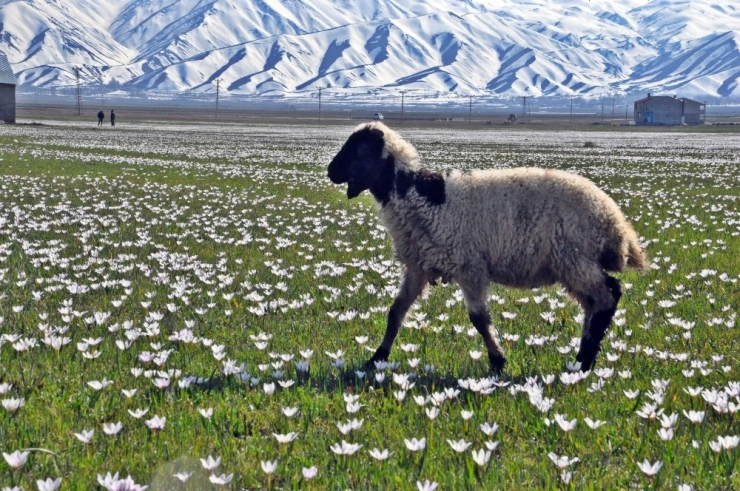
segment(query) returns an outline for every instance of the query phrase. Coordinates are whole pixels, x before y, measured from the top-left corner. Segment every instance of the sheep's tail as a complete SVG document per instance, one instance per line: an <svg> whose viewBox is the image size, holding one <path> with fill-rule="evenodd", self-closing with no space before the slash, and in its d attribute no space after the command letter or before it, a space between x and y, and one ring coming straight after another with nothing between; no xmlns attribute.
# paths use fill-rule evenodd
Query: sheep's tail
<svg viewBox="0 0 740 491"><path fill-rule="evenodd" d="M625 222L623 229L623 244L626 245L626 266L628 269L641 270L646 270L649 266L649 262L646 253L640 245L636 231L634 229L629 222Z"/></svg>
<svg viewBox="0 0 740 491"><path fill-rule="evenodd" d="M621 227L616 227L611 230L613 234L610 240L607 240L600 254L599 261L601 266L605 271L620 272L626 269L643 270L647 269L649 266L648 260L644 251L640 244L636 233L629 223L623 222Z"/></svg>
<svg viewBox="0 0 740 491"><path fill-rule="evenodd" d="M627 268L639 270L646 270L650 266L646 255L635 236L628 239Z"/></svg>

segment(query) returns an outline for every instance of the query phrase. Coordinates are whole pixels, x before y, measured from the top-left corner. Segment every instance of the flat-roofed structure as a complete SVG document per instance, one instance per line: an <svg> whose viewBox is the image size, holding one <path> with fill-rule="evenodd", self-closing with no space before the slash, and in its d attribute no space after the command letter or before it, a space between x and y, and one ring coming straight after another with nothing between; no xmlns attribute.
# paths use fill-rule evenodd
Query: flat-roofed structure
<svg viewBox="0 0 740 491"><path fill-rule="evenodd" d="M17 82L14 74L6 56L3 52L0 52L0 121L7 123L16 123L16 90Z"/></svg>
<svg viewBox="0 0 740 491"><path fill-rule="evenodd" d="M706 104L686 98L681 98L674 96L654 96L649 93L647 97L639 100L634 103L634 120L636 125L695 125L704 124L706 111Z"/></svg>

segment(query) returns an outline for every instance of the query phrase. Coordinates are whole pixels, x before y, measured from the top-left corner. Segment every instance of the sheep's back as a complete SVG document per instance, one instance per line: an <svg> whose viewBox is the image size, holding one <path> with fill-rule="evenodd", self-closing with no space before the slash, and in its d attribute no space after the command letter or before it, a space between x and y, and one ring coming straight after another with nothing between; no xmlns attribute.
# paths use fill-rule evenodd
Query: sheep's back
<svg viewBox="0 0 740 491"><path fill-rule="evenodd" d="M486 267L494 281L524 287L548 284L559 280L560 272L578 266L581 261L600 261L605 250L614 250L609 269L621 270L627 253L625 233L632 230L614 201L588 179L561 171L545 169L519 168L520 169L476 171L469 173L453 172L446 180L446 207L441 218L454 226L458 256L455 262L468 262L477 257L481 264L465 266L477 268Z"/></svg>

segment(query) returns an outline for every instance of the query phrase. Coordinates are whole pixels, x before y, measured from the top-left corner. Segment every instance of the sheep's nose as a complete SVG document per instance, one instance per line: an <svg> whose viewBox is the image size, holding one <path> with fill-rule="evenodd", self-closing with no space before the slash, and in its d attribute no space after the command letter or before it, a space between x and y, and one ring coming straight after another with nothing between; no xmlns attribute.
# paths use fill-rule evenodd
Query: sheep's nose
<svg viewBox="0 0 740 491"><path fill-rule="evenodd" d="M334 184L340 184L344 182L346 182L346 180L339 177L330 173L329 172L328 177Z"/></svg>
<svg viewBox="0 0 740 491"><path fill-rule="evenodd" d="M345 181L342 178L338 163L336 158L329 164L327 172L327 176L334 184L339 184Z"/></svg>

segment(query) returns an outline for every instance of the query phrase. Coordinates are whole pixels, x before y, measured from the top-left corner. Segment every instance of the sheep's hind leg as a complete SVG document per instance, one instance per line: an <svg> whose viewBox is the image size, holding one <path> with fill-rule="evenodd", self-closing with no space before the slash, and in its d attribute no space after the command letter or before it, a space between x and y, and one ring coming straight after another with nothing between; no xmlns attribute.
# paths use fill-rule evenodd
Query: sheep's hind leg
<svg viewBox="0 0 740 491"><path fill-rule="evenodd" d="M503 369L507 361L502 352L492 328L492 323L487 304L487 283L475 285L460 285L466 302L470 321L483 338L488 354L489 361L491 368L494 373L500 373Z"/></svg>
<svg viewBox="0 0 740 491"><path fill-rule="evenodd" d="M365 364L370 369L375 368L375 361L386 361L390 354L391 349L400 327L409 309L418 297L423 291L428 281L427 275L410 269L406 271L398 293L389 311L386 331L382 343L370 360Z"/></svg>
<svg viewBox="0 0 740 491"><path fill-rule="evenodd" d="M584 308L585 317L580 348L575 361L581 362L581 371L588 371L594 367L597 355L600 349L600 344L611 322L622 294L620 282L611 276L604 274L603 283L586 294L576 296Z"/></svg>

